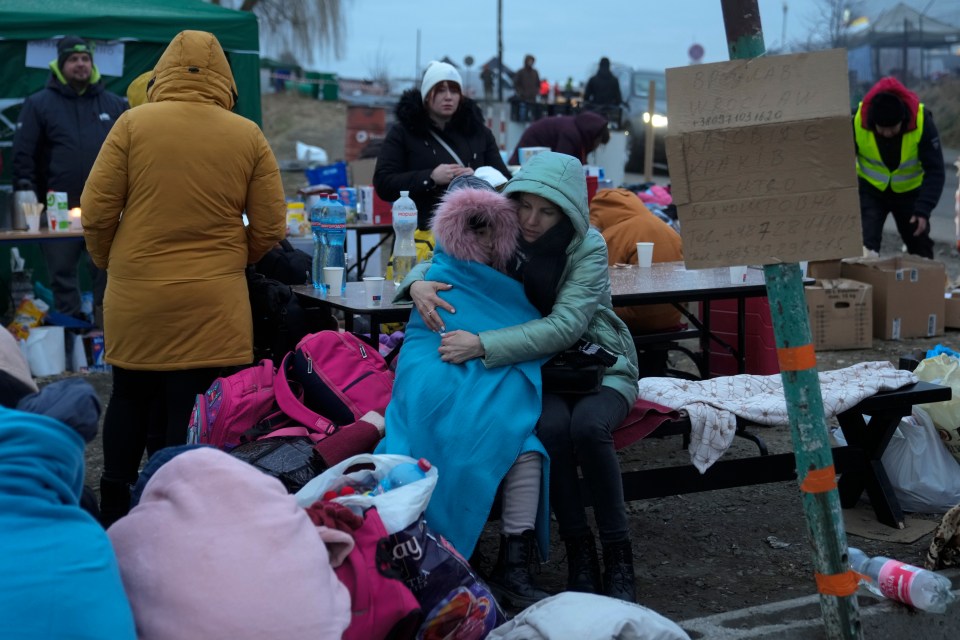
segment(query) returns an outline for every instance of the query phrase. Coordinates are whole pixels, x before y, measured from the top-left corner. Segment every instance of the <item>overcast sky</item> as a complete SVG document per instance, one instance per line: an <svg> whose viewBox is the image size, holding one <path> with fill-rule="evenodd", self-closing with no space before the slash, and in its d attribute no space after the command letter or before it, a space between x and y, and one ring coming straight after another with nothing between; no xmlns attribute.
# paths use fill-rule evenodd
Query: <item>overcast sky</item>
<svg viewBox="0 0 960 640"><path fill-rule="evenodd" d="M523 54L533 53L539 74L554 82L572 76L575 82L585 81L591 67L602 55L632 67L661 69L689 64L688 50L695 42L705 48L704 63L728 60L720 0L503 0L503 63L515 69L522 65ZM332 71L343 77L369 77L378 60L385 60L391 77L413 77L417 68L417 29L421 34L419 62L421 70L427 61L447 56L459 64L469 54L476 60L472 74L478 74L478 66L497 53L497 0L343 0L346 8L346 53L341 60L321 55L305 67L321 71ZM758 0L767 49L779 48L785 36L788 43L807 40L821 4L810 0ZM934 0L928 15L954 11L957 0ZM877 11L897 3L893 0L861 0L860 4ZM908 4L922 9L930 0L907 0Z"/></svg>

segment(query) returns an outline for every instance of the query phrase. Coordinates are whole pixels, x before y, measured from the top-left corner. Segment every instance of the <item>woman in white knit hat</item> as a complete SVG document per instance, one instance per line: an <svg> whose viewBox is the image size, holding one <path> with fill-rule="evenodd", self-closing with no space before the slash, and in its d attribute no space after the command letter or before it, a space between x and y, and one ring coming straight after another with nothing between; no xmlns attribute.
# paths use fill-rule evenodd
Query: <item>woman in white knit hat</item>
<svg viewBox="0 0 960 640"><path fill-rule="evenodd" d="M463 95L461 78L456 68L448 63L433 61L427 65L420 87L405 91L396 107L396 122L389 131L378 156L373 182L379 197L389 202L396 200L402 191L408 191L418 210L418 230L427 231L435 208L449 183L457 176L473 174L474 169L488 165L495 168L506 176L510 176L492 133L486 126L479 108L473 100Z"/></svg>

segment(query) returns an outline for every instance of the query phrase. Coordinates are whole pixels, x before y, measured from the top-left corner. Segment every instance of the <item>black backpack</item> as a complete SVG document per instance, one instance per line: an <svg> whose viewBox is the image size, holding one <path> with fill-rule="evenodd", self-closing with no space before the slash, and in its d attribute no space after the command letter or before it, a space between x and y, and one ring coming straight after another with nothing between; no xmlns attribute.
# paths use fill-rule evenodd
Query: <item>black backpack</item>
<svg viewBox="0 0 960 640"><path fill-rule="evenodd" d="M279 242L277 247L270 250L255 266L256 272L265 276L289 285L305 284L309 281L312 265L312 257L304 251L294 248L288 240L284 239Z"/></svg>
<svg viewBox="0 0 960 640"><path fill-rule="evenodd" d="M254 353L254 363L264 359L270 359L278 366L286 353L294 349L301 338L310 332L306 313L299 303L289 285L256 272L253 267L248 267L246 272L253 323Z"/></svg>

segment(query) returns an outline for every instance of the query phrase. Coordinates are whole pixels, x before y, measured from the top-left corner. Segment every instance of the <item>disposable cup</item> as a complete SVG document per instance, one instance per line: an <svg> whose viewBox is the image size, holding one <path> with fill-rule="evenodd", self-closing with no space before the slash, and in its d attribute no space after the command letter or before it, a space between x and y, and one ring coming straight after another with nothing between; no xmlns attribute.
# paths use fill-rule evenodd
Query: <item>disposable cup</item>
<svg viewBox="0 0 960 640"><path fill-rule="evenodd" d="M41 213L31 213L27 212L29 213L25 213L25 219L27 226L27 230L30 232L38 232L40 228L40 223Z"/></svg>
<svg viewBox="0 0 960 640"><path fill-rule="evenodd" d="M653 254L654 244L653 242L637 242L636 244L638 261L638 266L642 268L647 268L651 267Z"/></svg>
<svg viewBox="0 0 960 640"><path fill-rule="evenodd" d="M363 276L365 291L366 307L381 307L385 280L385 277L373 276Z"/></svg>
<svg viewBox="0 0 960 640"><path fill-rule="evenodd" d="M324 267L323 272L324 282L326 286L328 297L341 297L344 272L344 267Z"/></svg>
<svg viewBox="0 0 960 640"><path fill-rule="evenodd" d="M747 274L747 266L729 266L730 282L733 284L741 284L746 282Z"/></svg>

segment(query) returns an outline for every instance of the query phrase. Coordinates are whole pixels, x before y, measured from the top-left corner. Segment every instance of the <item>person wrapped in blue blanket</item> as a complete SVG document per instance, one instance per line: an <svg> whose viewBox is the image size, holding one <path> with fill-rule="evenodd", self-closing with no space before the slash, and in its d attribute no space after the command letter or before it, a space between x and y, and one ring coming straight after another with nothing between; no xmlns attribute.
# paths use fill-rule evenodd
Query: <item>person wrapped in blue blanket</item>
<svg viewBox="0 0 960 640"><path fill-rule="evenodd" d="M550 456L550 496L560 535L566 547L568 571L567 589L635 601L635 580L632 550L620 469L613 436L637 398L638 357L630 332L613 311L606 242L600 232L590 227L586 184L583 167L575 157L546 151L531 158L505 186L502 193L516 202L521 235L514 258L508 263L507 274L522 283L525 294L543 316L527 322L475 333L453 326L462 309L448 297L457 290L418 264L408 277L410 298L430 329L444 331L438 351L443 362L466 363L477 360L489 370L563 351L585 340L613 356L613 362L606 364L599 390L576 393L569 389L547 387L543 392L543 405L536 432ZM488 583L522 588L512 569L525 555L512 553L513 540L508 538L506 569L494 573ZM601 577L595 539L587 516L578 467L589 494L603 551L603 573Z"/></svg>
<svg viewBox="0 0 960 640"><path fill-rule="evenodd" d="M428 459L439 470L439 480L426 512L427 523L464 555L470 557L487 520L498 488L503 481L503 534L517 543L529 543L535 532L541 550L549 549L548 457L534 432L541 408L541 368L545 357L489 368L476 359L458 365L442 361L439 352L441 334L428 328L420 314L412 313L397 366L395 387L386 412L386 434L376 451ZM519 232L516 205L477 177L466 176L455 179L438 207L431 224L438 245L429 268L429 278L453 285L446 298L459 312L447 320L447 331L460 329L475 333L540 319L540 312L528 301L521 283L503 272L516 249ZM549 595L533 586L527 565L516 569L525 573L524 591L495 595L521 609Z"/></svg>
<svg viewBox="0 0 960 640"><path fill-rule="evenodd" d="M122 583L114 551L105 532L92 515L79 506L83 489L85 444L96 436L101 406L92 386L80 378L67 378L37 390L15 342L6 331L0 330L0 387L3 391L0 407L0 550L0 617L11 638L71 638L123 640L136 638L133 616Z"/></svg>

